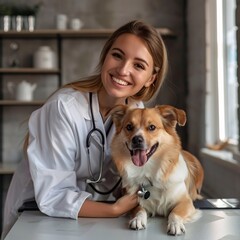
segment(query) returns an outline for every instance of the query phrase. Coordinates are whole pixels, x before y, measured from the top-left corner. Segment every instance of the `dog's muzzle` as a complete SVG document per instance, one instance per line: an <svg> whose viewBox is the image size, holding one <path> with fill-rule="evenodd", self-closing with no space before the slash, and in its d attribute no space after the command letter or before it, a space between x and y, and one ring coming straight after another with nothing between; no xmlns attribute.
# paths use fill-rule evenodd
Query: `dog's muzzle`
<svg viewBox="0 0 240 240"><path fill-rule="evenodd" d="M131 155L132 161L136 166L143 166L153 154L156 150L158 147L159 143L154 144L150 149L151 150L147 149L146 150L144 138L140 135L137 135L133 137L131 144L131 149L126 142L127 147L129 150Z"/></svg>

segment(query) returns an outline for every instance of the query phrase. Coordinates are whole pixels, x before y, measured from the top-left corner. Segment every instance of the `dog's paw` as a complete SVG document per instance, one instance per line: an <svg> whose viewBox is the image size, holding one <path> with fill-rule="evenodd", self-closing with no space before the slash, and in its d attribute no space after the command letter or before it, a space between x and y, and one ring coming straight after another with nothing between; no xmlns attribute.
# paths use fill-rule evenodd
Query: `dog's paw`
<svg viewBox="0 0 240 240"><path fill-rule="evenodd" d="M129 221L129 228L136 230L141 230L146 228L147 224L147 215L145 211L141 211L137 213L136 216Z"/></svg>
<svg viewBox="0 0 240 240"><path fill-rule="evenodd" d="M168 226L167 228L168 234L173 235L181 235L185 233L185 227L183 223L181 222L170 222L169 224L168 222Z"/></svg>
<svg viewBox="0 0 240 240"><path fill-rule="evenodd" d="M185 227L183 223L183 219L177 215L172 213L171 213L168 218L168 226L167 228L168 234L173 235L181 235L185 233Z"/></svg>

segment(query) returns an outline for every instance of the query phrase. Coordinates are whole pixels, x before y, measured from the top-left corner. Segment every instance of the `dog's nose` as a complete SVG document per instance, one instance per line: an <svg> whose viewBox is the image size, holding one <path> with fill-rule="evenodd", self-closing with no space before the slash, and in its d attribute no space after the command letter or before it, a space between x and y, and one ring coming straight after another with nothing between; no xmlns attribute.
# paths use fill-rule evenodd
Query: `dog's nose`
<svg viewBox="0 0 240 240"><path fill-rule="evenodd" d="M132 140L133 149L134 148L135 148L138 147L136 148L142 147L143 142L144 144L144 138L140 135L136 135L138 136L134 136Z"/></svg>

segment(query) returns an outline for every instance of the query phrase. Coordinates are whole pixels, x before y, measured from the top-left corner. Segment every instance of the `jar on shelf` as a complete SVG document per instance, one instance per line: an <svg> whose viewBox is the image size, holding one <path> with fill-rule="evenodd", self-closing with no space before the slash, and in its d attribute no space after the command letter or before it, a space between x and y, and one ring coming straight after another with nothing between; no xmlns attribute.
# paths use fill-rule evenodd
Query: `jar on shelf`
<svg viewBox="0 0 240 240"><path fill-rule="evenodd" d="M35 68L46 69L52 69L56 68L56 57L54 51L48 46L42 46L35 52L33 60L33 64Z"/></svg>

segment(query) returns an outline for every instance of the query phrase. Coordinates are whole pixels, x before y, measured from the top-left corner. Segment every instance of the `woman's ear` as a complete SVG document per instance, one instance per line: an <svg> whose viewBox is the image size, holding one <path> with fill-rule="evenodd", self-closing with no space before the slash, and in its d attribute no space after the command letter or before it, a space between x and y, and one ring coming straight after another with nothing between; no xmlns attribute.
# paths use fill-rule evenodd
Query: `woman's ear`
<svg viewBox="0 0 240 240"><path fill-rule="evenodd" d="M156 75L158 74L155 73L153 74L152 75L148 81L146 82L144 86L147 88L154 83L155 79L156 79Z"/></svg>

